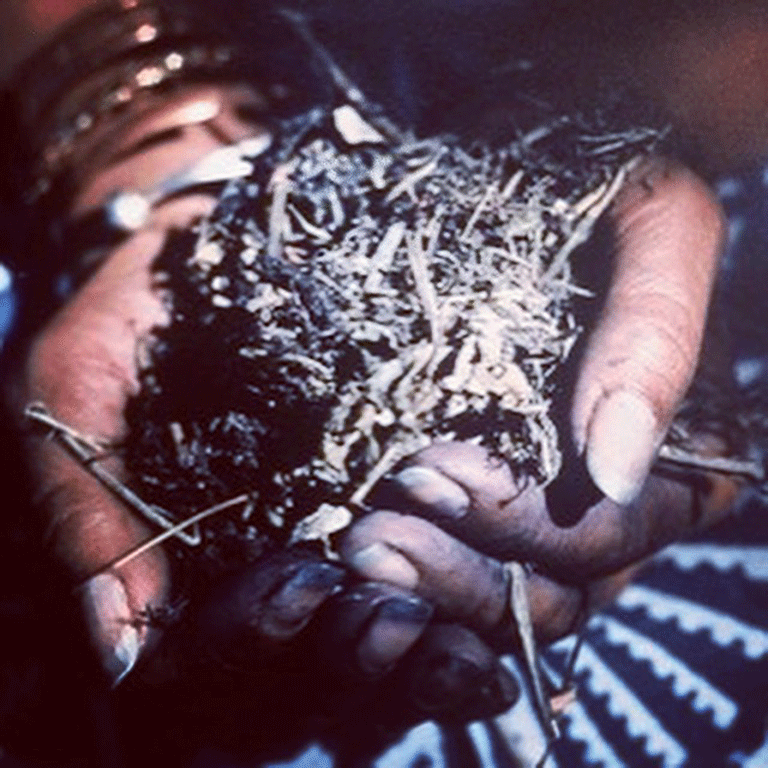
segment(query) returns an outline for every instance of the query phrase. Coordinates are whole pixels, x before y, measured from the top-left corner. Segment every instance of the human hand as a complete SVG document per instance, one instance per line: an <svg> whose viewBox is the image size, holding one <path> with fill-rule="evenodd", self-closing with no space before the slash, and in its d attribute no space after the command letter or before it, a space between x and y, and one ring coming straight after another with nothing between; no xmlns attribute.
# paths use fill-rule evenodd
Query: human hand
<svg viewBox="0 0 768 768"><path fill-rule="evenodd" d="M581 361L570 416L575 446L571 462L585 461L586 470L567 466L572 493L553 493L515 476L511 468L475 445L440 443L416 455L370 502L379 510L359 520L348 533L342 548L344 559L365 578L375 578L413 590L435 604L438 614L486 631L496 631L508 618L508 599L503 562L514 559L534 564L528 583L535 627L540 638L550 640L572 630L585 609L607 599L625 581L632 566L668 542L723 515L737 490L737 484L709 477L694 482L646 475L696 368L710 290L722 236L722 222L718 205L703 183L686 170L657 159L636 170L617 199L612 213L618 237L615 271L602 314ZM591 478L606 498L594 495L585 508L583 488Z"/></svg>
<svg viewBox="0 0 768 768"><path fill-rule="evenodd" d="M315 552L294 550L264 558L200 596L179 626L170 626L161 638L161 626L147 617L161 611L173 590L169 564L160 548L154 548L116 568L108 566L150 535L150 531L55 442L36 434L31 436L31 461L41 502L49 519L49 543L78 582L88 626L109 680L120 681L117 699L141 704L124 708L130 723L141 713L142 728L173 725L196 733L184 741L191 749L201 738L253 753L302 740L331 719L348 718L365 708L396 731L427 716L487 716L508 708L517 696L517 685L486 644L468 630L431 626L432 607L422 598L392 585L360 583L339 565L320 560ZM137 347L150 342L151 328L167 318L159 294L151 288L150 256L162 243L165 221L117 250L44 332L32 350L18 402L42 401L57 418L108 447L118 445L123 436L122 407L135 386ZM205 210L206 200L190 199L163 212L181 218ZM119 479L125 476L115 456L101 462ZM430 698L437 677L450 697ZM253 721L271 725L254 729L246 726Z"/></svg>
<svg viewBox="0 0 768 768"><path fill-rule="evenodd" d="M491 714L509 706L518 694L515 683L486 645L470 632L456 628L430 628L431 606L418 596L392 586L360 583L338 566L320 561L313 553L268 556L201 598L185 623L162 634L153 618L166 605L173 590L171 568L161 549L154 547L131 559L123 556L151 536L147 525L126 508L50 436L29 431L29 457L39 501L47 516L50 547L78 584L87 625L108 679L125 689L162 690L176 698L176 710L193 718L195 714L178 704L182 700L216 709L221 699L205 695L224 686L234 702L232 679L237 679L241 703L258 704L260 718L271 708L266 690L285 692L324 671L324 698L349 706L376 691L383 677L400 706L389 714L400 724L427 716L464 713ZM99 466L130 485L117 451L127 432L123 413L127 400L138 391L138 365L155 332L169 321L169 307L151 268L171 229L184 228L209 212L215 201L201 193L156 205L148 226L115 249L33 342L12 398L14 410L20 415L29 404L40 403L53 418L100 448ZM161 158L125 152L125 165L106 165L83 190L76 204L86 212L119 188L152 184L148 176L162 168L166 174L204 152L206 139L200 130L185 142L154 145ZM448 701L420 701L419 690L402 682L411 672L425 683L446 669L442 676L455 695ZM329 706L297 692L283 720L296 737L299 700L309 716ZM404 660L399 678L387 674L400 660ZM134 126L131 141L146 141ZM158 117L153 129L161 133L166 124ZM410 650L422 636L425 640L413 654Z"/></svg>

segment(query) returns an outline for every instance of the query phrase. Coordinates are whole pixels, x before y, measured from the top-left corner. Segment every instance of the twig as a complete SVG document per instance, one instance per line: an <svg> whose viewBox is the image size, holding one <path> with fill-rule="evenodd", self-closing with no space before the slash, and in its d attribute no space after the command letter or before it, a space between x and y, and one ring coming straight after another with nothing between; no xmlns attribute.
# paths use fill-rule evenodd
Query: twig
<svg viewBox="0 0 768 768"><path fill-rule="evenodd" d="M183 529L197 524L207 518L238 505L247 503L251 497L247 494L242 494L236 497L212 506L187 518L169 529L145 541L130 549L114 560L103 566L97 571L89 575L84 581L86 581L92 577L106 571L119 569L137 557L172 537L177 536Z"/></svg>
<svg viewBox="0 0 768 768"><path fill-rule="evenodd" d="M385 203L390 203L399 197L403 193L408 192L414 200L416 199L415 186L418 182L434 173L438 169L439 155L434 157L403 178L394 186L385 199Z"/></svg>
<svg viewBox="0 0 768 768"><path fill-rule="evenodd" d="M554 120L547 124L531 130L527 133L520 137L519 142L522 146L528 148L570 123L570 119L566 117L562 117Z"/></svg>
<svg viewBox="0 0 768 768"><path fill-rule="evenodd" d="M500 193L500 199L503 203L507 201L515 194L524 175L524 171L520 168L508 181Z"/></svg>
<svg viewBox="0 0 768 768"><path fill-rule="evenodd" d="M388 270L406 231L406 225L404 221L399 220L390 225L370 259L368 265L369 272L363 285L363 292L368 293L373 293L377 291L382 281L382 273Z"/></svg>
<svg viewBox="0 0 768 768"><path fill-rule="evenodd" d="M542 727L550 742L558 738L560 733L556 720L553 715L549 701L545 693L534 636L526 587L526 580L524 568L519 562L511 561L503 564L508 583L509 603L523 650L523 655L533 691L536 707Z"/></svg>
<svg viewBox="0 0 768 768"><path fill-rule="evenodd" d="M350 498L349 504L354 507L358 507L362 506L366 496L377 482L383 477L405 456L406 452L401 445L395 444L389 446L377 463L369 473L364 481Z"/></svg>
<svg viewBox="0 0 768 768"><path fill-rule="evenodd" d="M269 216L269 228L267 250L268 257L272 259L279 259L282 255L282 247L285 225L287 218L287 204L290 187L290 175L296 162L290 162L276 167L269 184L272 191L272 199Z"/></svg>
<svg viewBox="0 0 768 768"><path fill-rule="evenodd" d="M47 426L52 432L54 438L80 462L84 469L97 479L102 485L128 506L141 514L149 521L167 531L175 527L170 515L160 507L146 503L141 498L98 463L99 455L94 452L92 441L82 438L69 426L59 421L49 414L45 406L39 403L32 403L25 410L25 416L35 422ZM197 546L202 540L199 530L195 529L192 535L180 530L173 534L190 546Z"/></svg>
<svg viewBox="0 0 768 768"><path fill-rule="evenodd" d="M569 238L557 254L541 278L542 284L547 284L561 272L574 250L587 240L597 219L601 216L613 201L620 190L629 172L636 166L639 161L635 159L621 167L602 196L583 216Z"/></svg>
<svg viewBox="0 0 768 768"><path fill-rule="evenodd" d="M497 184L490 184L486 189L478 204L466 224L459 238L460 241L467 241L484 210L494 194L497 190Z"/></svg>
<svg viewBox="0 0 768 768"><path fill-rule="evenodd" d="M417 294L419 298L430 327L431 341L435 350L439 346L442 335L439 319L437 295L429 274L428 261L432 254L437 238L433 236L432 240L425 251L420 241L422 237L421 233L409 233L407 237L409 263L413 274Z"/></svg>
<svg viewBox="0 0 768 768"><path fill-rule="evenodd" d="M50 415L43 404L34 402L27 405L24 413L25 417L44 425L50 427L52 431L67 435L74 441L93 452L95 458L102 452L105 446L84 435L71 427L62 423Z"/></svg>
<svg viewBox="0 0 768 768"><path fill-rule="evenodd" d="M374 113L371 104L364 94L338 65L327 50L321 45L312 32L305 16L297 11L286 8L279 8L278 12L292 27L297 34L312 52L325 70L334 86L350 104L354 106L365 118L391 142L401 144L406 140L402 131L391 121L379 113Z"/></svg>
<svg viewBox="0 0 768 768"><path fill-rule="evenodd" d="M677 447L664 444L659 450L657 460L661 464L667 463L675 465L730 475L741 476L762 485L766 480L766 474L762 464L758 461L721 457L708 457Z"/></svg>

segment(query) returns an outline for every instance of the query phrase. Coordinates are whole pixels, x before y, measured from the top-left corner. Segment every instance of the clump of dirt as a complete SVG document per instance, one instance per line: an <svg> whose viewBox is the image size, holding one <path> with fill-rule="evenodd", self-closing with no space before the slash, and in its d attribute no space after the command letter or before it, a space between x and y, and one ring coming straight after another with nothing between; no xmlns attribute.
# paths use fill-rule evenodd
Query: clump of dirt
<svg viewBox="0 0 768 768"><path fill-rule="evenodd" d="M248 561L267 549L315 539L326 541L362 509L370 488L407 455L436 440L475 440L509 462L517 471L547 484L561 467L557 433L551 417L551 381L581 332L573 300L590 292L573 280L571 258L614 196L630 166L660 138L652 129L609 134L591 131L578 121L562 119L505 145L467 144L449 136L421 139L388 130L388 123L365 118L349 104L338 108L318 108L277 124L271 149L252 160L253 174L224 188L213 214L193 231L176 236L156 265L173 302L173 324L160 331L128 414L131 431L125 458L139 494L180 521L211 505L245 493L248 501L204 523L202 551L216 561Z"/></svg>

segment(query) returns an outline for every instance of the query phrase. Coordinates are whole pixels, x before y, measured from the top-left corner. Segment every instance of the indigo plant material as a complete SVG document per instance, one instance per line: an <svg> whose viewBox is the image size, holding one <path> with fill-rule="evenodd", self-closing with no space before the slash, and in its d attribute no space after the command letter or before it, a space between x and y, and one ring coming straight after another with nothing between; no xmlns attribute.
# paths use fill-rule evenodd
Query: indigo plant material
<svg viewBox="0 0 768 768"><path fill-rule="evenodd" d="M246 507L207 521L205 550L212 558L247 562L268 548L319 539L331 555L330 538L364 508L367 492L406 456L436 440L478 440L528 478L547 484L561 467L557 431L550 415L551 378L567 357L581 329L573 300L591 293L574 279L571 261L618 190L629 168L661 138L657 130L643 129L607 133L576 118L558 118L506 145L470 144L448 136L420 139L394 131L375 108L361 112L348 104L335 108L317 108L277 124L271 150L253 160L253 175L226 187L213 214L193 231L178 234L157 263L158 274L170 291L174 322L159 333L142 376L142 391L130 405L126 462L141 496L182 518L244 492L252 499Z"/></svg>

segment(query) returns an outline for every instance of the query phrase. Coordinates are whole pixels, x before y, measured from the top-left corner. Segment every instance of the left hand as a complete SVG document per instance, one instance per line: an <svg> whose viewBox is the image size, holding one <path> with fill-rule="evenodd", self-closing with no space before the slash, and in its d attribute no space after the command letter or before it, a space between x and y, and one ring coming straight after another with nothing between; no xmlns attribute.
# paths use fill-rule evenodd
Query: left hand
<svg viewBox="0 0 768 768"><path fill-rule="evenodd" d="M393 480L377 511L356 522L344 540L343 557L365 578L382 580L416 592L436 604L439 614L484 631L495 630L507 615L507 596L502 561L515 559L535 565L528 584L536 629L541 639L552 639L572 630L584 607L584 589L590 606L609 598L629 576L628 570L665 544L724 515L737 490L737 484L706 476L693 483L648 475L652 462L696 369L723 227L719 204L703 182L685 168L661 159L650 159L633 171L610 211L617 235L615 270L602 312L580 363L570 414L572 435L561 434L561 441L576 445L565 471L575 478L573 497L557 496L516 477L510 467L475 445L439 443L416 455ZM592 481L600 492L583 507L583 488ZM563 528L552 520L576 525Z"/></svg>

